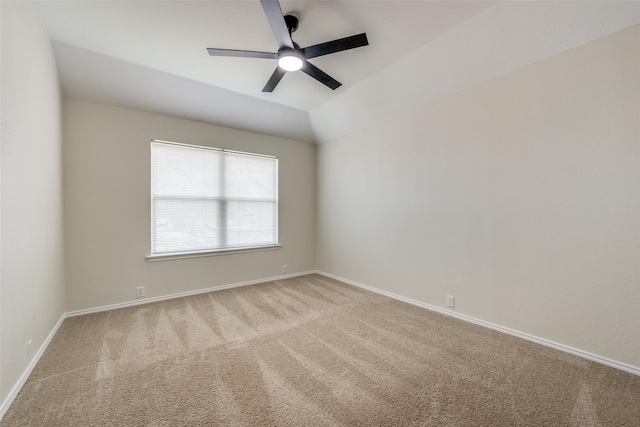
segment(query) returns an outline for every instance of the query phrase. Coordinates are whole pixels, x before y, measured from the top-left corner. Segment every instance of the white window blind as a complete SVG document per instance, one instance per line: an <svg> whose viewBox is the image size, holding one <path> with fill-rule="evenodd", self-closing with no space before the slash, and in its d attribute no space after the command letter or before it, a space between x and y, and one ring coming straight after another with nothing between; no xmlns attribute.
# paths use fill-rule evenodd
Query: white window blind
<svg viewBox="0 0 640 427"><path fill-rule="evenodd" d="M152 141L152 254L185 253L273 245L278 244L277 217L277 190L278 160L274 157L172 143Z"/></svg>

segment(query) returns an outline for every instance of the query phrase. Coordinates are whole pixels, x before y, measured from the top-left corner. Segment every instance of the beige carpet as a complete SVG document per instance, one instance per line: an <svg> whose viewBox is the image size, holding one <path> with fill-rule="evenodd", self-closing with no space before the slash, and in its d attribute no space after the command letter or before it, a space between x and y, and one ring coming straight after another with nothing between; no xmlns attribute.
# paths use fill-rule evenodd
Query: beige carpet
<svg viewBox="0 0 640 427"><path fill-rule="evenodd" d="M394 300L317 275L312 275L66 319L0 426L344 426L640 426L640 377Z"/></svg>

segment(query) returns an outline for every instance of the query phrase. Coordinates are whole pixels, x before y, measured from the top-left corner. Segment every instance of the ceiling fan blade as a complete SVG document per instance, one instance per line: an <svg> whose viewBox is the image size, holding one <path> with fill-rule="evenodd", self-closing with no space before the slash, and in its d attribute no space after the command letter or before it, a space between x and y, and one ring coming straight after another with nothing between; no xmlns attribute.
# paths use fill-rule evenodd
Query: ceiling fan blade
<svg viewBox="0 0 640 427"><path fill-rule="evenodd" d="M265 13L280 48L285 47L293 49L294 47L292 39L288 29L278 0L260 0Z"/></svg>
<svg viewBox="0 0 640 427"><path fill-rule="evenodd" d="M270 59L277 59L277 53L253 51L239 50L228 49L206 48L210 56L216 56L239 57L261 58Z"/></svg>
<svg viewBox="0 0 640 427"><path fill-rule="evenodd" d="M263 92L272 92L285 74L286 72L285 70L278 66L277 66L275 70L266 84L262 91Z"/></svg>
<svg viewBox="0 0 640 427"><path fill-rule="evenodd" d="M304 64L300 71L302 71L325 85L334 90L341 86L341 83L334 79L330 76L312 64L307 61L304 61Z"/></svg>
<svg viewBox="0 0 640 427"><path fill-rule="evenodd" d="M306 59L308 59L333 53L368 45L366 33L355 35L327 42L304 48L302 50Z"/></svg>

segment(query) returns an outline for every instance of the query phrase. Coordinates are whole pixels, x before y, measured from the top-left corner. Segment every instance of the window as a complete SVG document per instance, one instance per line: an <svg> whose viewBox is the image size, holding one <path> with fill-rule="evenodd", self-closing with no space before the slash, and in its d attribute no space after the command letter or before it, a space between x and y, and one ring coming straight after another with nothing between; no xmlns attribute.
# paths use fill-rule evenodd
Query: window
<svg viewBox="0 0 640 427"><path fill-rule="evenodd" d="M200 147L154 140L151 147L152 157L152 255L180 254L261 247L278 244L277 211L277 189L278 161L276 157L204 147Z"/></svg>

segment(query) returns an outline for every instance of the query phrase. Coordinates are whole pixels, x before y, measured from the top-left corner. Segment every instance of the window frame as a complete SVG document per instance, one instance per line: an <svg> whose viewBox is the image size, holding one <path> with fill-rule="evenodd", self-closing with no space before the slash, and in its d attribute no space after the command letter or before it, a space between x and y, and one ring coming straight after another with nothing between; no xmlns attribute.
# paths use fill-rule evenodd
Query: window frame
<svg viewBox="0 0 640 427"><path fill-rule="evenodd" d="M147 261L158 261L212 256L280 249L282 245L280 244L279 223L278 217L279 211L279 161L276 156L219 148L180 143L176 142L156 139L152 139L150 146L151 173L150 198L150 211L151 215L150 220L150 255L146 256ZM201 250L192 250L173 252L153 252L154 240L154 202L157 198L154 194L154 172L153 147L155 143L202 150L208 150L231 154L267 158L275 160L274 173L274 194L273 201L274 205L273 218L273 229L275 233L275 243L247 245L239 246L223 246ZM228 198L224 196L219 199L221 206L226 206L228 202L232 202L234 198ZM219 223L225 222L226 216L226 210L225 214L217 218ZM223 235L226 235L226 226L223 229ZM198 199L207 200L206 196ZM162 196L163 199L169 196ZM178 199L181 197L174 197Z"/></svg>

